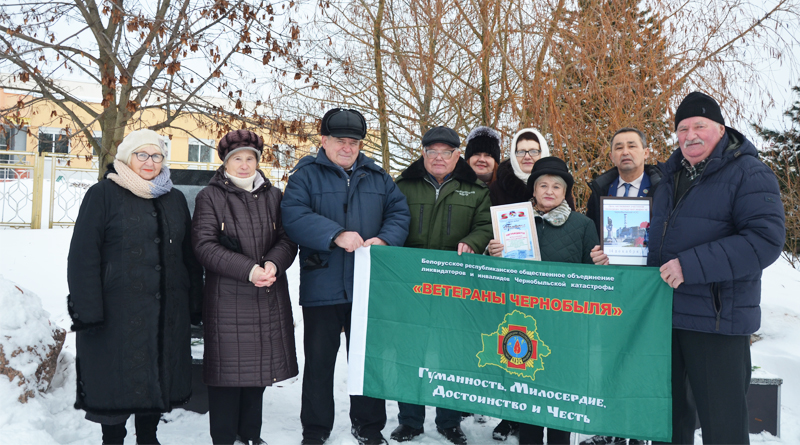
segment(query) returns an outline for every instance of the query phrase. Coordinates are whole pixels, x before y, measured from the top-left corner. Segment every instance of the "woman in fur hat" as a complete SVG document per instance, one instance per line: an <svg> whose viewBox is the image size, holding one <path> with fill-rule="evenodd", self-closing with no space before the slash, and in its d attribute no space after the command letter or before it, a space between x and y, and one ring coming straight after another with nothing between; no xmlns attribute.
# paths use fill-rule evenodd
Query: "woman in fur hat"
<svg viewBox="0 0 800 445"><path fill-rule="evenodd" d="M204 338L203 380L208 384L210 432L214 444L231 444L238 440L251 444L265 443L260 439L262 416L262 401L265 387L298 375L293 321L286 272L297 254L297 245L290 241L283 228L280 210L281 191L272 185L258 166L263 150L263 139L250 130L235 130L221 139L217 148L219 156L224 162L210 182L197 196L193 221L193 245L197 257L206 270L203 310Z"/></svg>
<svg viewBox="0 0 800 445"><path fill-rule="evenodd" d="M135 414L136 440L137 444L157 444L156 432L161 413L186 402L191 394L190 319L199 324L201 298L202 270L193 256L190 239L190 216L186 200L182 193L172 187L163 138L153 131L142 129L130 133L118 146L115 160L102 180L86 191L75 226L68 257L68 308L76 335L77 394L75 407L86 411L86 419L102 424L103 444L122 444L127 433L125 424L130 414Z"/></svg>

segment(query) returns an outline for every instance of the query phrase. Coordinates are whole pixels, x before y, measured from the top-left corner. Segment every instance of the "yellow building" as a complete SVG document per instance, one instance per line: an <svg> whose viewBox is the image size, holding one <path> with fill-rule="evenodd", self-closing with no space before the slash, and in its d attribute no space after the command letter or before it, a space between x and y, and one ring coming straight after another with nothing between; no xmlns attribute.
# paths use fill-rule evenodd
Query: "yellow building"
<svg viewBox="0 0 800 445"><path fill-rule="evenodd" d="M70 155L58 161L80 168L96 167L97 155L83 132L77 131L76 126L61 108L50 100L40 100L30 106L25 107L2 122L4 128L0 132L0 151L16 151L34 153L61 153ZM201 115L186 115L173 122L174 128L163 129L158 132L168 138L168 159L171 168L215 169L221 162L216 153L216 134L198 124L211 121ZM265 153L261 168L273 182L280 186L286 172L302 157L316 149L310 140L303 142L289 138L290 143L280 143L265 132L254 131L265 138ZM100 85L82 82L59 81L60 86L69 90L74 95L84 100L85 105L100 112L102 108ZM29 97L10 89L16 86L9 75L0 75L0 85L7 85L5 89L0 86L0 110L7 110ZM164 120L166 114L159 110L146 111L135 127L126 129L126 133L138 128L146 128ZM76 106L71 109L84 122L91 122L85 110ZM92 124L93 138L103 138L99 123ZM8 163L11 155L0 155L0 163ZM31 86L17 82L21 88ZM276 157L280 168L274 167ZM16 156L17 162L24 157Z"/></svg>

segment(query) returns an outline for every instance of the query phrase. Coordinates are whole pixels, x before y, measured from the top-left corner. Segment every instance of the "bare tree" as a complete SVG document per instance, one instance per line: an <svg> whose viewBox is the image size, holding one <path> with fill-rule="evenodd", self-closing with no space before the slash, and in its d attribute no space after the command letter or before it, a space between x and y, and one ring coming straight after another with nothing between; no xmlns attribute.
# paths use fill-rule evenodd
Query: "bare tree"
<svg viewBox="0 0 800 445"><path fill-rule="evenodd" d="M798 23L798 0L775 0L767 6L732 0L671 2L666 0L355 0L322 2L308 23L300 25L319 28L321 38L304 41L303 57L291 62L303 67L294 78L286 75L278 84L284 109L302 110L306 119L320 115L326 105L344 105L362 108L382 135L368 140L369 149L383 158L384 165L403 167L419 155L419 137L431 126L448 124L464 136L474 125L491 125L507 136L524 126L540 127L558 156L564 156L579 179L576 201L583 203L584 182L610 166L607 154L608 139L621 125L641 128L652 142L654 159L664 159L672 149L672 113L679 100L690 90L701 89L720 99L731 121L754 118L772 102L755 65L760 58L773 57L795 65L782 32L785 26ZM747 84L759 102L754 107L736 88Z"/></svg>
<svg viewBox="0 0 800 445"><path fill-rule="evenodd" d="M0 69L11 69L26 96L13 107L0 111L0 116L10 116L43 100L57 104L60 110L53 118L67 117L76 127L67 129L70 137L82 134L100 156L101 176L128 128L142 127L144 116L156 116L152 130L171 128L191 132L192 128L179 128L179 122L187 117L194 120L199 128L211 129L220 135L232 128L251 126L262 128L280 137L293 130L302 138L306 127L302 123L281 121L269 105L261 100L257 87L263 84L263 72L278 60L290 54L301 29L286 16L294 2L254 5L248 1L192 0L160 0L153 2L118 0L75 0L47 3L31 0L5 5L0 13ZM57 80L69 75L78 76L102 86L102 108L94 107ZM91 129L99 124L103 134L100 144L92 135Z"/></svg>

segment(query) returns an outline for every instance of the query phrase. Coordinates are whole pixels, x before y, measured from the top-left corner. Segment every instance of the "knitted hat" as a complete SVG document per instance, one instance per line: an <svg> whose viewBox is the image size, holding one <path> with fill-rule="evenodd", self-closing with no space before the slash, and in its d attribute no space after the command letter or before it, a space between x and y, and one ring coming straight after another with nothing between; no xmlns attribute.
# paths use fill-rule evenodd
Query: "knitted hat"
<svg viewBox="0 0 800 445"><path fill-rule="evenodd" d="M499 165L500 159L500 136L498 132L486 126L478 126L471 131L466 139L465 155L465 159L469 159L474 155L478 153L488 153Z"/></svg>
<svg viewBox="0 0 800 445"><path fill-rule="evenodd" d="M527 182L527 190L530 195L532 195L536 179L544 175L553 175L561 177L567 183L566 197L571 196L571 193L574 182L573 176L571 175L565 162L557 157L549 156L538 160L533 166L533 168Z"/></svg>
<svg viewBox="0 0 800 445"><path fill-rule="evenodd" d="M153 145L159 148L163 156L168 157L165 141L159 134L152 130L148 129L141 129L133 131L126 136L118 146L115 158L123 163L128 164L132 155L136 149L146 145Z"/></svg>
<svg viewBox="0 0 800 445"><path fill-rule="evenodd" d="M423 147L427 147L436 143L443 143L457 149L460 145L460 139L457 133L451 128L443 126L439 126L430 129L423 135L421 143Z"/></svg>
<svg viewBox="0 0 800 445"><path fill-rule="evenodd" d="M356 110L350 109L334 108L326 112L321 121L320 128L320 134L324 136L328 136L361 140L365 138L367 129L366 122L362 114Z"/></svg>
<svg viewBox="0 0 800 445"><path fill-rule="evenodd" d="M687 95L680 104L677 109L675 115L675 127L676 131L680 122L687 118L699 116L707 118L724 126L725 124L719 104L711 97L703 93L695 91Z"/></svg>
<svg viewBox="0 0 800 445"><path fill-rule="evenodd" d="M234 153L243 150L250 150L256 153L258 159L260 159L263 151L263 138L251 131L243 129L232 131L225 135L219 142L217 149L220 160L226 161Z"/></svg>

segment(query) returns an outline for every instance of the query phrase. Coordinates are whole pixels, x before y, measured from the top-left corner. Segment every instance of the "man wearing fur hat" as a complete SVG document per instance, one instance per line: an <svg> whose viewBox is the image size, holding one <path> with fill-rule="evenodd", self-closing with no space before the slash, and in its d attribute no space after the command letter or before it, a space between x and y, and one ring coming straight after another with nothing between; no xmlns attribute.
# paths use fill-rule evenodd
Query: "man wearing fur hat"
<svg viewBox="0 0 800 445"><path fill-rule="evenodd" d="M412 219L405 247L455 251L460 255L464 253L482 253L492 236L489 193L486 186L460 155L460 139L457 133L448 127L441 126L427 130L422 139L423 155L406 169L397 179L397 186L407 198ZM407 441L424 433L425 406L399 402L399 425L391 434L392 439L399 442ZM438 432L451 442L457 444L466 444L466 437L461 429L461 412L437 407L435 421Z"/></svg>
<svg viewBox="0 0 800 445"><path fill-rule="evenodd" d="M291 173L281 205L283 225L291 240L300 245L300 302L303 312L305 363L300 417L303 430L302 444L323 444L329 437L334 421L333 375L342 330L349 344L353 292L354 252L359 247L373 245L402 246L408 233L410 218L406 199L386 172L360 151L367 127L364 118L357 110L334 108L325 114L321 122L321 147L316 156L307 156L300 160ZM385 401L364 396L350 396L351 432L361 445L386 443L381 433L386 421Z"/></svg>
<svg viewBox="0 0 800 445"><path fill-rule="evenodd" d="M500 161L500 136L498 132L486 126L478 126L471 131L466 140L465 158L480 180L488 186L495 180L497 168Z"/></svg>
<svg viewBox="0 0 800 445"><path fill-rule="evenodd" d="M694 92L685 97L676 111L675 124L679 147L661 167L663 177L653 199L648 266L660 267L662 278L673 290L672 371L673 443L694 443L695 414L700 418L704 443L749 443L746 394L750 382L751 366L749 336L760 327L761 272L780 256L785 237L784 211L776 178L772 171L758 159L758 150L739 132L726 126L718 103L706 94Z"/></svg>

